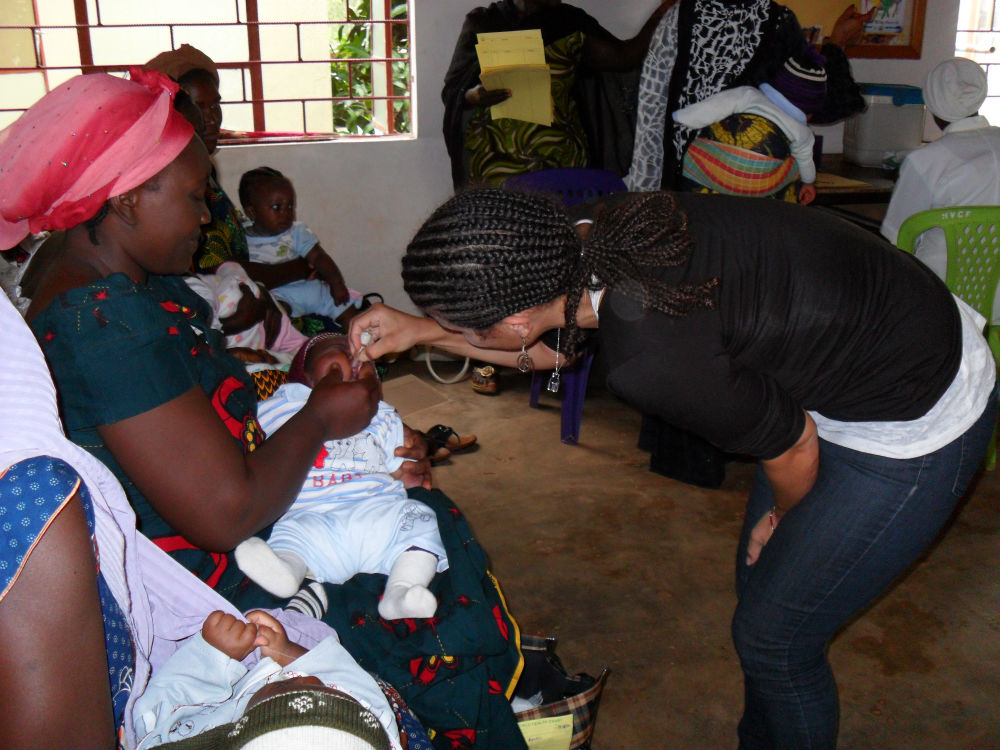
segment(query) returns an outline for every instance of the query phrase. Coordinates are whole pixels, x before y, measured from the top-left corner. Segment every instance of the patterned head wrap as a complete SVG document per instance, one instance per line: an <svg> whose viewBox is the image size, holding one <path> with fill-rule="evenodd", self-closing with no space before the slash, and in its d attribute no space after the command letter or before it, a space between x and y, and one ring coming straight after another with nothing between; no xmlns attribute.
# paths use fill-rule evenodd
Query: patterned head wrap
<svg viewBox="0 0 1000 750"><path fill-rule="evenodd" d="M14 246L29 233L73 227L94 216L106 200L141 185L173 161L194 136L192 126L173 107L173 95L179 87L163 74L132 68L129 81L102 73L76 76L47 94L0 134L0 249Z"/></svg>
<svg viewBox="0 0 1000 750"><path fill-rule="evenodd" d="M176 80L192 70L205 70L213 77L217 86L220 82L217 66L211 58L190 44L182 44L178 49L162 52L147 62L143 67L147 70L153 70L161 72Z"/></svg>
<svg viewBox="0 0 1000 750"><path fill-rule="evenodd" d="M938 64L928 75L923 88L923 98L930 112L944 121L953 122L971 116L977 112L987 96L987 76L980 65L966 58L955 57Z"/></svg>

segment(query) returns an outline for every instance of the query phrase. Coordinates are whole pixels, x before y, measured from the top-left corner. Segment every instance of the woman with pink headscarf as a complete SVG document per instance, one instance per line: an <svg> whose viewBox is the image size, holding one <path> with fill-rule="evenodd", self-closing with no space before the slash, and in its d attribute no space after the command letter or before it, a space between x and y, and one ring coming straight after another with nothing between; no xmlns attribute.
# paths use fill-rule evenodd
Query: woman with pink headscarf
<svg viewBox="0 0 1000 750"><path fill-rule="evenodd" d="M0 244L15 244L28 232L65 228L65 248L40 282L26 317L40 342L60 394L60 409L69 437L105 463L121 481L136 512L140 530L225 597L245 608L273 603L256 598L228 554L237 544L268 525L288 507L322 441L354 434L370 420L378 400L372 382L321 384L303 416L266 440L255 418L256 398L242 363L226 354L222 337L209 326L205 305L182 280L198 244L200 226L209 216L203 200L210 167L207 151L186 120L172 107L176 85L161 73L133 70L129 81L102 74L76 77L47 95L0 136ZM361 389L371 398L347 397Z"/></svg>
<svg viewBox="0 0 1000 750"><path fill-rule="evenodd" d="M132 70L130 81L102 74L77 76L52 91L0 134L0 245L6 247L42 230L65 230L65 246L39 283L27 315L58 387L60 412L70 439L90 452L69 449L43 399L16 399L14 404L50 426L41 453L68 460L70 467L4 462L0 483L5 516L24 518L5 530L4 584L0 595L0 641L5 675L16 660L23 676L0 694L5 710L3 746L106 745L112 737L107 685L109 674L115 720L121 722L140 656L146 668L157 654L156 639L138 637L134 618L150 617L141 580L116 567L123 550L134 558L136 541L120 541L132 516L119 506L117 536L97 536L117 607L99 607L91 571L99 547L86 545L85 509L95 523L86 496L115 491L110 477L99 487L86 479L99 465L90 454L109 466L136 512L139 531L223 596L219 597L192 578L185 595L183 570L175 589L191 604L194 589L236 603L242 609L279 604L249 586L228 553L235 545L268 525L291 504L322 441L354 434L370 420L378 401L373 381L320 383L303 416L265 440L255 417L256 399L242 363L226 354L221 335L207 325L205 304L183 281L207 214L204 197L210 162L204 146L172 104L178 86L160 73ZM18 437L33 420L7 410L1 440L21 451L37 447ZM19 358L6 383L31 385L45 376ZM117 621L117 634L104 659L90 637L101 631L102 614L106 630ZM150 633L175 620L185 605L161 602ZM5 367L18 352L11 346L12 324L5 323ZM54 718L50 722L35 711L41 703Z"/></svg>
<svg viewBox="0 0 1000 750"><path fill-rule="evenodd" d="M221 333L210 328L207 306L183 281L208 213L204 198L210 167L208 152L171 101L177 85L161 73L132 70L128 81L101 74L78 76L47 95L0 135L0 244L15 244L31 231L65 229L65 245L37 286L26 316L55 381L61 415L69 439L105 464L121 484L140 532L152 541L164 562L186 567L190 584L242 610L293 607L336 624L342 634L360 624L346 619L358 610L314 581L289 601L274 597L245 578L232 557L233 547L272 524L291 505L324 442L357 433L370 422L379 399L373 376L345 383L335 372L316 383L304 407L266 439L256 417L256 399L243 363L226 353ZM0 523L18 544L0 547L0 668L7 675L22 662L30 690L19 680L0 687L0 704L17 717L0 722L0 746L109 746L113 728L108 716L108 673L117 717L122 706L118 688L129 686L129 641L118 639L101 666L100 649L94 649L106 613L98 604L91 566L98 550L88 547L73 474L61 471L55 489L37 467L17 467L18 484L7 491L0 476L0 514L24 515L27 526ZM502 610L502 596L460 514L442 493L431 490L425 442L404 426L404 445L398 447L411 497L428 502L454 528L447 554L464 560L462 577L447 571L446 613L434 620L434 639L402 636L374 614L357 628L352 654L363 652L414 697L413 710L438 731L495 738L492 747L518 747L521 739L508 699L521 664L514 623ZM474 646L432 685L410 685L410 662ZM182 583L151 607L154 629L190 608ZM179 638L166 633L136 665L162 660ZM357 585L357 599L374 610L378 597ZM2 424L0 438L16 437L18 424ZM65 622L81 629L67 647ZM27 383L38 379L37 370L19 370ZM44 710L60 716L49 732ZM41 505L25 501L24 493L48 499ZM127 578L127 589L143 584ZM132 518L120 515L123 530Z"/></svg>

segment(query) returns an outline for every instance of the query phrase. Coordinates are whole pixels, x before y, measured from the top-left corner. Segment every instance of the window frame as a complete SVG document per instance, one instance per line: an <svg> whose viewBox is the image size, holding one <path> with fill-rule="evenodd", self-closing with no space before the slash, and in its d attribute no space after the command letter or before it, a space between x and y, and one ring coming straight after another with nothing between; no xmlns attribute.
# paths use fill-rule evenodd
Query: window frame
<svg viewBox="0 0 1000 750"><path fill-rule="evenodd" d="M970 18L974 15L973 10L984 4L981 0L972 0L973 8L965 8L966 0L962 1L959 10L959 17L955 32L954 55L960 57L964 57L973 60L983 68L987 76L988 84L988 94L986 100L980 110L980 114L994 115L988 118L995 124L997 113L1000 113L1000 57L997 57L997 42L1000 38L1000 2L996 0L988 0L990 6L986 28L972 28L963 22L963 16ZM993 42L987 47L976 44L977 40L986 38ZM963 15L963 10L969 11Z"/></svg>
<svg viewBox="0 0 1000 750"><path fill-rule="evenodd" d="M254 128L249 132L223 130L219 143L226 144L328 140L398 136L412 136L415 130L413 119L412 16L413 0L402 0L406 5L405 19L391 18L393 0L370 0L372 6L381 5L383 18L351 20L261 21L257 0L233 0L236 20L205 22L169 22L134 24L105 24L100 17L100 0L92 0L97 16L96 22L91 21L87 0L72 0L76 24L40 24L38 0L31 0L33 19L32 25L0 24L0 30L28 30L32 31L35 62L33 67L0 67L0 74L42 72L45 92L51 91L50 71L69 70L92 73L124 74L128 68L146 61L108 65L94 64L92 30L132 28L167 29L172 50L179 46L177 30L187 28L245 28L249 60L245 62L215 62L218 70L241 70L241 98L223 98L222 105L250 105ZM385 70L384 93L376 93L374 66L371 74L373 85L366 96L333 96L332 87L328 97L298 97L282 98L265 96L263 71L265 66L302 63L327 63L347 65L349 86L352 90L356 67L381 65ZM368 57L334 57L332 48L329 58L304 58L302 31L305 26L384 26L386 33L379 35L372 34L372 54ZM357 102L370 102L373 122L378 132L368 135L330 131L310 132L306 130L308 104L314 102ZM80 65L46 65L44 32L75 29L80 59ZM261 59L261 29L270 27L295 27L297 59ZM300 104L303 133L268 132L266 128L265 104ZM394 94L393 63L406 63L408 71L406 93ZM405 26L407 43L406 56L394 57L392 26ZM408 131L398 132L395 121L395 102L406 102L411 123ZM25 108L0 106L0 112L22 112ZM378 118L379 103L383 103L384 117ZM376 50L376 36L380 36L381 48ZM241 20L241 1L246 17Z"/></svg>

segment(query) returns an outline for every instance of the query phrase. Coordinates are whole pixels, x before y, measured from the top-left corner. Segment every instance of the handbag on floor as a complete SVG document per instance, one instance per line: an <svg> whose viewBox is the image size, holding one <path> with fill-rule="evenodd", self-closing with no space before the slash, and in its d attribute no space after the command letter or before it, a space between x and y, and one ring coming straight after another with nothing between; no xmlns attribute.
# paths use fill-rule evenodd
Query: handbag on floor
<svg viewBox="0 0 1000 750"><path fill-rule="evenodd" d="M600 700L610 672L605 667L597 678L585 673L569 674L555 653L556 639L551 637L521 636L521 650L525 661L523 670L514 692L515 697L528 700L541 693L541 705L515 713L515 717L525 734L524 722L555 717L572 717L572 734L568 745L562 745L570 750L589 750L592 736L595 728ZM555 750L555 745L542 744L534 745L529 741L529 746L534 750Z"/></svg>

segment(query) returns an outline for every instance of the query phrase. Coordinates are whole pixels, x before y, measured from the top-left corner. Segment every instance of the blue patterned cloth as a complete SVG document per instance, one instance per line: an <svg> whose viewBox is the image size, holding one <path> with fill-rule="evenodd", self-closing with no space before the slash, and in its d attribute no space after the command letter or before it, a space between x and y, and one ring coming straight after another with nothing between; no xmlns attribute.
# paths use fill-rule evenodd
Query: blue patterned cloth
<svg viewBox="0 0 1000 750"><path fill-rule="evenodd" d="M7 594L15 582L32 550L59 511L75 497L79 498L85 512L95 554L95 564L99 572L99 554L94 535L94 513L88 491L73 468L63 461L45 456L37 456L12 465L0 477L0 583L0 601ZM108 672L116 726L121 726L127 701L131 692L134 669L134 652L130 631L122 612L102 576L98 574L98 585L105 632L108 661Z"/></svg>
<svg viewBox="0 0 1000 750"><path fill-rule="evenodd" d="M396 689L386 682L376 677L376 682L382 690L395 716L401 740L405 739L403 746L410 750L433 750L433 745L426 731L418 719L409 708Z"/></svg>

